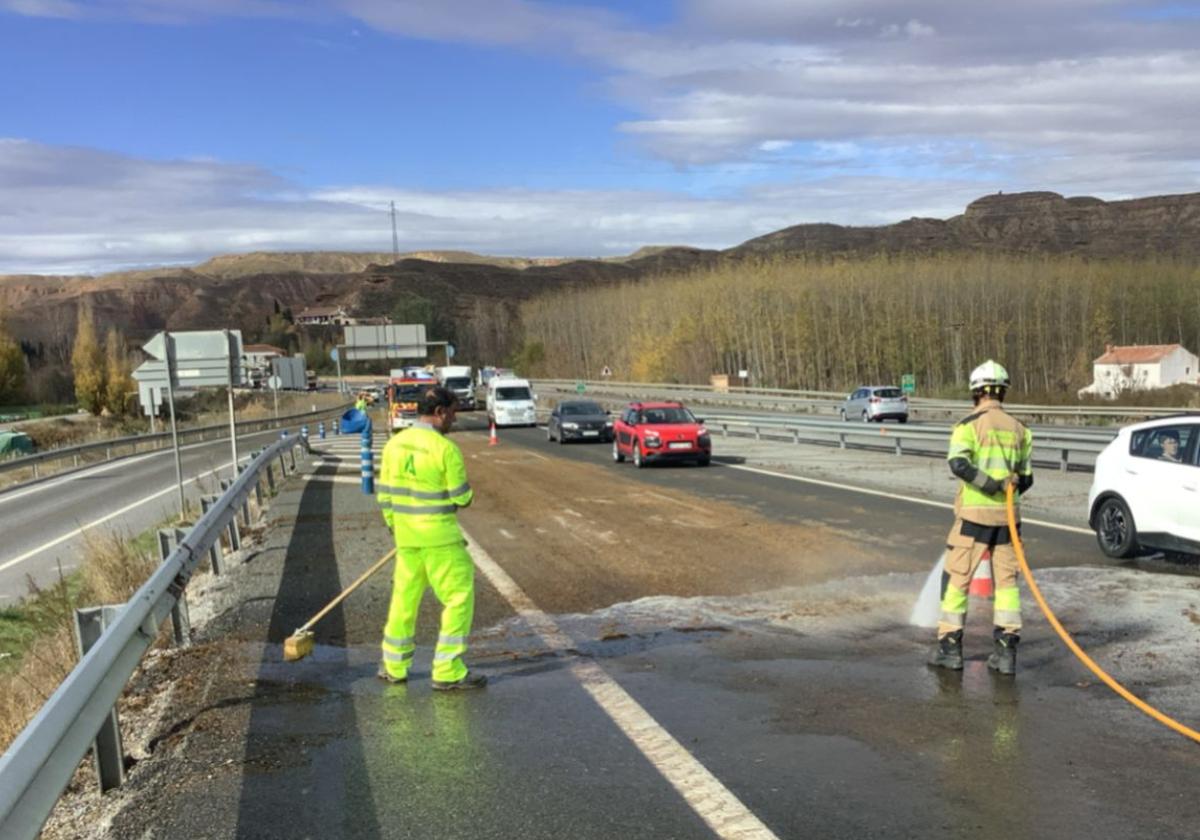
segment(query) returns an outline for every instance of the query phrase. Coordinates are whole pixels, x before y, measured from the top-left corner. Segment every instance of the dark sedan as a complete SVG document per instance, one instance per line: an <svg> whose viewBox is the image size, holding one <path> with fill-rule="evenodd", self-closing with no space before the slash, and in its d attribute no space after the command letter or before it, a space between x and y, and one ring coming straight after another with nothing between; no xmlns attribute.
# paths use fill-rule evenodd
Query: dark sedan
<svg viewBox="0 0 1200 840"><path fill-rule="evenodd" d="M561 444L571 440L587 440L611 442L612 438L613 422L606 411L599 404L589 401L567 401L558 404L553 410L547 423L547 441L557 440Z"/></svg>

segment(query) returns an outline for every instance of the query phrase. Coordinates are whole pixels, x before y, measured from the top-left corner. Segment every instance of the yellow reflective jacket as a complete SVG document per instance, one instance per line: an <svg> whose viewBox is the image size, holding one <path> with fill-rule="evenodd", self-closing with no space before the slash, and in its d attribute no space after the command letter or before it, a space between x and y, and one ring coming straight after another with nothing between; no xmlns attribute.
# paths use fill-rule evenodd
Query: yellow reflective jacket
<svg viewBox="0 0 1200 840"><path fill-rule="evenodd" d="M427 424L417 423L393 436L384 447L377 485L377 499L386 522L392 529L397 547L433 547L463 543L463 537L456 520L457 509L470 505L473 498L461 452L454 443Z"/></svg>
<svg viewBox="0 0 1200 840"><path fill-rule="evenodd" d="M955 504L956 516L967 521L990 526L1006 525L1005 495L1001 483L1010 477L1018 481L1018 489L1024 491L1032 482L1032 433L1026 426L1004 411L1001 402L983 399L976 407L976 411L956 424L952 432L948 455L952 472L960 478Z"/></svg>

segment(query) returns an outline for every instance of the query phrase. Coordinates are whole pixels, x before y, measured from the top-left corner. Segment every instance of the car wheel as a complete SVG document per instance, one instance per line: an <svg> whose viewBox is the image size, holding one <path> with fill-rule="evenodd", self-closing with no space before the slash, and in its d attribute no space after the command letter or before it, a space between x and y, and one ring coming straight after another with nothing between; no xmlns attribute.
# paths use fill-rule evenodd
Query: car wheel
<svg viewBox="0 0 1200 840"><path fill-rule="evenodd" d="M706 456L698 459L697 464L702 467L706 467L710 465L711 461L711 456Z"/></svg>
<svg viewBox="0 0 1200 840"><path fill-rule="evenodd" d="M903 424L908 422L908 415L903 415L898 418L899 422Z"/></svg>
<svg viewBox="0 0 1200 840"><path fill-rule="evenodd" d="M614 438L612 444L612 458L615 463L623 463L626 457L620 452L619 445L615 437Z"/></svg>
<svg viewBox="0 0 1200 840"><path fill-rule="evenodd" d="M635 467L639 469L644 468L645 465L639 443L635 441L632 450L632 458Z"/></svg>
<svg viewBox="0 0 1200 840"><path fill-rule="evenodd" d="M866 423L870 422L870 417L867 410L863 410L861 417L862 422Z"/></svg>
<svg viewBox="0 0 1200 840"><path fill-rule="evenodd" d="M1117 497L1110 497L1102 502L1095 516L1097 541L1102 552L1109 557L1120 559L1131 557L1137 550L1137 537L1135 524L1131 513L1125 503Z"/></svg>

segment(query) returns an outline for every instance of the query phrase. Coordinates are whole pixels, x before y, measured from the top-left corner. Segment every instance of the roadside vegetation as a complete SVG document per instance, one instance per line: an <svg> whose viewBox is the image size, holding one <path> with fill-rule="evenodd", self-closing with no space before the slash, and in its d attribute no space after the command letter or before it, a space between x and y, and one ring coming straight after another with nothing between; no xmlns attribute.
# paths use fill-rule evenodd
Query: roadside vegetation
<svg viewBox="0 0 1200 840"><path fill-rule="evenodd" d="M1106 344L1179 344L1200 352L1200 266L1176 261L1090 261L1069 257L970 254L908 257L800 258L733 263L679 277L546 295L522 304L523 345L513 358L530 375L596 378L607 364L616 380L707 383L712 373L730 373L733 386L739 370L748 370L748 385L841 392L863 383L896 383L904 373L915 373L918 395L960 395L970 368L990 356L1005 363L1014 377L1015 398L1059 403L1076 401L1075 391L1092 381L1092 360L1104 352ZM1140 392L1131 399L1144 404L1149 395Z"/></svg>
<svg viewBox="0 0 1200 840"><path fill-rule="evenodd" d="M30 595L18 604L0 609L0 750L6 749L69 673L78 660L73 632L75 607L124 603L143 584L157 564L156 533L154 528L132 539L120 532L104 532L89 539L84 563L79 570L61 576L52 586L38 587L30 580Z"/></svg>

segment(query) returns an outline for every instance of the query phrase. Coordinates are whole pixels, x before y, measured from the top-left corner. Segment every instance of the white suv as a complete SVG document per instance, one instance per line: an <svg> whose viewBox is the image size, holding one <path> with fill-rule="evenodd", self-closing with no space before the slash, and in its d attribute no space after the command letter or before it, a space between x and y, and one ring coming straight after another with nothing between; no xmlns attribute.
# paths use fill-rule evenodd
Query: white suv
<svg viewBox="0 0 1200 840"><path fill-rule="evenodd" d="M1200 413L1155 419L1124 428L1097 458L1093 482L1089 495L1089 525L1095 530L1100 549L1111 558L1130 557L1142 547L1200 555Z"/></svg>

